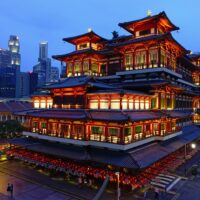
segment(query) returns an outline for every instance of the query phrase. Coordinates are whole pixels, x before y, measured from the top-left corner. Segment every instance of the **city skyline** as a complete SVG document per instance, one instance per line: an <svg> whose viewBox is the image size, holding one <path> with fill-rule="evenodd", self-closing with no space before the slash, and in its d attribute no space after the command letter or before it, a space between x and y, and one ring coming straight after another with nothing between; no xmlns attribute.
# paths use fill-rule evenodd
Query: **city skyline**
<svg viewBox="0 0 200 200"><path fill-rule="evenodd" d="M73 50L73 46L65 43L60 40L60 38L68 37L86 32L90 28L101 36L109 39L112 37L111 32L114 30L118 31L120 35L128 35L129 33L121 29L118 25L119 22L130 21L137 18L138 19L144 17L149 9L151 10L153 15L165 10L174 23L181 28L178 32L173 33L174 37L187 49L196 52L200 51L198 44L200 43L200 39L198 36L200 32L200 28L196 26L193 22L198 15L198 1L196 0L191 1L189 5L185 6L181 0L175 2L171 0L167 2L162 3L155 0L150 2L140 1L140 5L129 0L122 2L111 1L107 2L105 0L96 2L95 3L90 0L83 2L79 0L67 3L63 0L59 0L58 4L55 0L48 1L48 5L44 2L36 1L27 3L23 0L19 2L14 3L10 0L1 3L0 23L7 27L0 32L0 48L7 48L7 42L10 35L18 35L21 42L21 46L22 62L21 67L22 71L32 71L33 66L37 60L38 56L38 44L42 41L48 41L49 47L49 57L64 52L69 52ZM52 65L60 67L60 63L52 59Z"/></svg>

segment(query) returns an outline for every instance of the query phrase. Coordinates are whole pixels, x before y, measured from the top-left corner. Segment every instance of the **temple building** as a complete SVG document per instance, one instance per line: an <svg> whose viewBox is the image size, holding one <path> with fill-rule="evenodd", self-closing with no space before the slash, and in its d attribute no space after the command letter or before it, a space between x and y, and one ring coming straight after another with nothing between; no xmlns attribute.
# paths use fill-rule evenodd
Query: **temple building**
<svg viewBox="0 0 200 200"><path fill-rule="evenodd" d="M106 39L92 31L76 36L62 39L75 47L73 52L53 56L53 58L66 64L66 78L59 82L44 86L40 92L32 96L33 104L35 109L25 112L16 112L17 117L24 116L25 120L24 125L27 130L23 132L24 136L46 141L64 143L69 152L64 155L69 159L78 160L85 160L120 167L131 168L146 167L195 139L200 136L184 129L189 126L197 130L193 123L200 124L200 98L199 94L200 72L200 55L193 55L173 38L172 32L180 29L172 23L165 13L162 12L156 15L133 21L119 23L119 26L127 31L129 35L115 37L111 39ZM160 156L154 156L153 149L156 153L160 152ZM141 162L146 162L142 167Z"/></svg>

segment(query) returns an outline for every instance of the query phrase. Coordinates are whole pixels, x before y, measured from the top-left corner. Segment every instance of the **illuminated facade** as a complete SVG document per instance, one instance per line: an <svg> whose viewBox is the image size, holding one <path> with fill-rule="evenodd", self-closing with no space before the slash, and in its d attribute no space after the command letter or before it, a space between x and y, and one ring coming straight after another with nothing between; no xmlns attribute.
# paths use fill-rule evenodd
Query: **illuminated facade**
<svg viewBox="0 0 200 200"><path fill-rule="evenodd" d="M154 142L167 140L181 135L183 126L192 124L193 114L194 109L198 110L200 103L198 93L198 85L196 79L194 79L194 74L199 73L199 69L188 54L189 52L171 36L171 32L179 29L168 18L164 12L154 16L149 16L142 19L129 22L121 23L118 25L131 33L127 36L122 36L109 40L98 35L92 31L78 36L62 39L75 46L75 51L66 54L53 56L53 58L66 63L66 79L60 82L44 87L49 93L35 95L32 97L34 106L36 110L31 112L19 114L26 116L26 121L24 125L28 128L23 134L27 136L70 144L86 146L99 147L124 151Z"/></svg>
<svg viewBox="0 0 200 200"><path fill-rule="evenodd" d="M11 66L17 70L20 71L21 60L20 49L20 44L19 37L14 35L11 35L8 42L9 51L11 52Z"/></svg>

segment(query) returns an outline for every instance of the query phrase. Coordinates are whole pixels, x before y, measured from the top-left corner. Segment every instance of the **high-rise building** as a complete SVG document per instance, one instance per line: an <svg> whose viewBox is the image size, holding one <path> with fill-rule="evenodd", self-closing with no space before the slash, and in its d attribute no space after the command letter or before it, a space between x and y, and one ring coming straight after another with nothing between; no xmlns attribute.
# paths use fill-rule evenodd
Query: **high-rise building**
<svg viewBox="0 0 200 200"><path fill-rule="evenodd" d="M59 78L59 68L57 67L51 67L50 81L51 82L58 82Z"/></svg>
<svg viewBox="0 0 200 200"><path fill-rule="evenodd" d="M46 60L48 57L48 42L44 41L45 42L40 42L39 47L39 56L38 61L42 60Z"/></svg>
<svg viewBox="0 0 200 200"><path fill-rule="evenodd" d="M21 58L20 51L20 46L19 37L14 35L11 35L8 42L8 45L11 56L11 65L19 71L20 71Z"/></svg>
<svg viewBox="0 0 200 200"><path fill-rule="evenodd" d="M34 93L37 89L38 81L38 74L33 72L29 72L30 80L29 84L30 86L30 95Z"/></svg>
<svg viewBox="0 0 200 200"><path fill-rule="evenodd" d="M16 81L17 73L19 73L15 68L11 67L0 67L0 97L11 98L15 98L16 96L16 87L17 89Z"/></svg>
<svg viewBox="0 0 200 200"><path fill-rule="evenodd" d="M13 98L17 97L19 88L17 88L18 86L17 81L17 77L20 71L20 64L21 60L20 51L20 45L18 36L12 35L11 35L8 42L8 50L6 49L0 49L0 97Z"/></svg>
<svg viewBox="0 0 200 200"><path fill-rule="evenodd" d="M45 84L49 82L50 82L51 66L51 60L52 59L48 58L48 43L46 42L40 42L39 47L39 53L38 62L37 64L33 66L33 72L38 74L38 86L44 85Z"/></svg>
<svg viewBox="0 0 200 200"><path fill-rule="evenodd" d="M66 63L62 62L61 63L61 69L60 78L66 78Z"/></svg>
<svg viewBox="0 0 200 200"><path fill-rule="evenodd" d="M30 95L30 88L29 84L30 82L30 78L29 73L25 72L19 72L18 74L17 72L16 85L17 85L16 96L18 98L26 97Z"/></svg>
<svg viewBox="0 0 200 200"><path fill-rule="evenodd" d="M11 55L9 50L0 48L0 68L3 67L10 67L11 65Z"/></svg>

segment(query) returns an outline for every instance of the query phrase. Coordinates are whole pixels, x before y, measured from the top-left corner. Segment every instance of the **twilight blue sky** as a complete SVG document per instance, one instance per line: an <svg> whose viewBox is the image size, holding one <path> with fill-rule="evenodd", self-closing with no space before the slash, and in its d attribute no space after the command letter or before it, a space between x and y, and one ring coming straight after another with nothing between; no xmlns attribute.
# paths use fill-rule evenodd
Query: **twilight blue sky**
<svg viewBox="0 0 200 200"><path fill-rule="evenodd" d="M173 23L179 27L180 27L180 31L173 33L174 36L185 48L194 52L200 51L200 16L199 12L200 2L199 0L132 0L17 0L1 0L0 5L0 22L1 26L0 35L0 48L7 48L8 39L10 34L18 35L20 39L21 45L22 65L21 67L22 71L28 71L32 70L32 66L37 62L38 54L38 43L44 40L49 42L49 56L66 53L73 50L73 46L62 41L63 37L73 36L87 32L88 27L91 27L94 32L107 38L111 38L111 33L114 29L120 33L118 34L130 34L117 26L119 22L129 21L145 17L147 16L147 10L150 9L152 14L156 14L164 10ZM53 65L60 66L60 62L52 61Z"/></svg>

